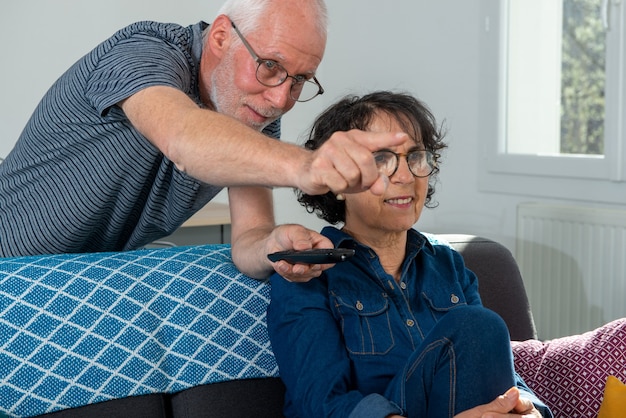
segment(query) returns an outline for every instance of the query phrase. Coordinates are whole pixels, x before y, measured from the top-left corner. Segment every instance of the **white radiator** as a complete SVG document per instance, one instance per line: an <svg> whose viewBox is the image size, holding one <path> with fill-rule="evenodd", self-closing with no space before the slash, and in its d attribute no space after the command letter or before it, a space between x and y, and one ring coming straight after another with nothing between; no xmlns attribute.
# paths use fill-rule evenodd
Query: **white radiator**
<svg viewBox="0 0 626 418"><path fill-rule="evenodd" d="M581 333L595 328L611 320L626 316L626 210L617 210L529 203L518 205L516 255L529 297L539 336L543 340Z"/></svg>

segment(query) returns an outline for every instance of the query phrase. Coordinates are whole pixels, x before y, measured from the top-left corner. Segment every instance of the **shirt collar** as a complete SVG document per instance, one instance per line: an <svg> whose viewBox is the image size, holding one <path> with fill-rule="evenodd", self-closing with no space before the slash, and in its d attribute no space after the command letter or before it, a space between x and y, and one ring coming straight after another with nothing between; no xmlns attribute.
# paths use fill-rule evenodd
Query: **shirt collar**
<svg viewBox="0 0 626 418"><path fill-rule="evenodd" d="M199 65L201 58L203 47L204 42L203 35L203 31L210 25L203 21L201 21L197 24L191 26L193 36L193 40L191 52L193 57L195 61Z"/></svg>
<svg viewBox="0 0 626 418"><path fill-rule="evenodd" d="M336 248L353 248L355 249L359 247L368 249L370 248L356 241L354 238L338 228L331 226L323 227L321 234L325 236L331 240ZM427 238L415 229L412 228L408 230L407 245L407 258L413 258L425 247L432 251L433 250L433 246Z"/></svg>

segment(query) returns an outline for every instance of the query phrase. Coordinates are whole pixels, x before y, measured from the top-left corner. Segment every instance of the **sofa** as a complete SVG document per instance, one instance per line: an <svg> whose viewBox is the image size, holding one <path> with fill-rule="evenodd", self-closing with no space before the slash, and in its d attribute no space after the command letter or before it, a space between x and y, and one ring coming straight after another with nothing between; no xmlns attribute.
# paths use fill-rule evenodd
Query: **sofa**
<svg viewBox="0 0 626 418"><path fill-rule="evenodd" d="M53 418L94 417L280 417L284 393L265 327L265 310L269 301L268 283L244 276L231 264L229 244L210 244L195 246L138 250L118 253L64 254L0 259L0 413L10 417L45 416ZM483 304L501 315L509 328L518 371L530 386L553 410L557 417L595 416L602 402L605 382L610 374L626 382L625 321L615 321L603 329L559 341L538 341L529 302L517 264L509 250L495 241L474 235L428 235L433 245L450 245L461 253L468 267L477 274Z"/></svg>

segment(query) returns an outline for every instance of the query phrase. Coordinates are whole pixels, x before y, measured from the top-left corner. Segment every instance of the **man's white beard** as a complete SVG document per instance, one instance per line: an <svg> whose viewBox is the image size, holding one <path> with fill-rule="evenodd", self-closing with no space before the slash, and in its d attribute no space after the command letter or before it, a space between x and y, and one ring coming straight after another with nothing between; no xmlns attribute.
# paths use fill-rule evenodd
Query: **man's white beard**
<svg viewBox="0 0 626 418"><path fill-rule="evenodd" d="M236 109L242 103L241 96L237 94L235 87L234 72L232 71L234 59L233 54L229 52L219 64L215 68L211 76L211 85L209 91L209 97L214 106L216 112L227 115L239 120L235 114L233 107ZM263 125L254 124L249 121L239 121L256 130L261 131L270 124L274 120L261 124Z"/></svg>

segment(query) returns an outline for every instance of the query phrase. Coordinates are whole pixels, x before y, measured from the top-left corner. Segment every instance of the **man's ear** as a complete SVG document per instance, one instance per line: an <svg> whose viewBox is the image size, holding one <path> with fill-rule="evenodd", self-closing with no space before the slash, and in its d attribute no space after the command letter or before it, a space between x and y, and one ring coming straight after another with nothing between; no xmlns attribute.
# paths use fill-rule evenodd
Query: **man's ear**
<svg viewBox="0 0 626 418"><path fill-rule="evenodd" d="M210 49L212 54L220 58L221 58L230 45L232 40L232 25L230 19L225 15L219 15L212 23L209 29L209 33L205 42L205 47Z"/></svg>

